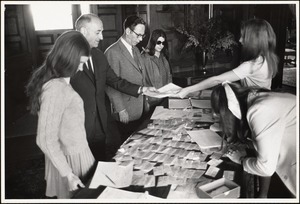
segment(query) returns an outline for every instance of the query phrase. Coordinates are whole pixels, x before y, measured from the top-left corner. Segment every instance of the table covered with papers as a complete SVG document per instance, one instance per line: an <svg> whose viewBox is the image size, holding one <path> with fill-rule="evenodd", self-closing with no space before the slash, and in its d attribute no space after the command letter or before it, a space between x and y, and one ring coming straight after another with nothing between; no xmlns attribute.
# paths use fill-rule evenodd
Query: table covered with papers
<svg viewBox="0 0 300 204"><path fill-rule="evenodd" d="M156 107L150 119L144 128L132 134L122 145L119 149L114 158L115 162L99 162L96 170L90 182L85 189L74 197L79 198L116 199L179 199L234 198L243 197L243 171L241 166L232 162L224 155L226 151L226 143L222 141L221 135L214 131L219 130L216 125L217 120L213 115L206 99L202 101L196 101L195 104L203 104L202 108L185 107L176 109L171 109L160 106ZM174 106L174 99L168 99L168 105Z"/></svg>

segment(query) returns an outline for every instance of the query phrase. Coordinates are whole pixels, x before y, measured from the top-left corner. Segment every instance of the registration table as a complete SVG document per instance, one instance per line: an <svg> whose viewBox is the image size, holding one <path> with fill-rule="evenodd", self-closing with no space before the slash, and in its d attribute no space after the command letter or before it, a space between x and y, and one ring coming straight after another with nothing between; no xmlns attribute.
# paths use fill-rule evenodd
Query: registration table
<svg viewBox="0 0 300 204"><path fill-rule="evenodd" d="M145 120L143 125L124 142L114 157L114 164L124 168L129 168L131 173L127 172L125 177L130 177L130 184L124 187L118 188L108 185L109 187L101 185L93 189L89 188L93 180L93 176L84 189L80 189L73 198L91 198L95 199L108 198L121 198L124 194L124 198L157 199L191 199L224 198L241 198L246 197L246 186L243 171L241 166L232 162L225 156L226 148L226 144L214 146L207 148L201 147L189 133L189 131L200 131L203 133L211 134L210 126L216 122L213 116L210 108L194 108L190 107L182 109L167 109L171 101L165 100L163 107L156 107L155 111ZM114 184L115 177L111 179L107 178ZM220 142L222 137L218 135ZM106 172L110 177L110 172Z"/></svg>

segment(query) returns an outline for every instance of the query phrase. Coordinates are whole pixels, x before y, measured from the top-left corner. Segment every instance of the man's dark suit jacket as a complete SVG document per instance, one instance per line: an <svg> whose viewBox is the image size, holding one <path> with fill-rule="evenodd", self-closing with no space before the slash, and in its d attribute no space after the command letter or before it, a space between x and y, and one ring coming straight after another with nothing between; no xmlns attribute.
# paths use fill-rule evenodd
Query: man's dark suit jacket
<svg viewBox="0 0 300 204"><path fill-rule="evenodd" d="M92 47L91 54L93 63L94 71L94 78L84 65L83 71L79 71L72 77L70 82L74 90L80 95L84 102L85 118L85 126L87 135L87 139L91 137L92 132L97 111L99 115L102 127L100 127L106 137L107 133L107 123L108 117L107 110L105 104L105 84L127 94L137 97L138 93L139 85L133 84L117 76L113 70L111 69L105 56L101 50Z"/></svg>

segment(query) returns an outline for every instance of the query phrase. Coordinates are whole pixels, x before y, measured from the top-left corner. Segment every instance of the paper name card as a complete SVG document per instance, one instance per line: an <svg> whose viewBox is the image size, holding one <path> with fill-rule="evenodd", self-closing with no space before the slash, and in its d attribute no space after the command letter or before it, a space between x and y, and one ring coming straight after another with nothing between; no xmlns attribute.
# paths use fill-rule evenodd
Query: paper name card
<svg viewBox="0 0 300 204"><path fill-rule="evenodd" d="M125 166L118 165L116 162L102 162L98 161L97 168L95 172L91 182L89 188L98 188L99 185L108 186L118 188L128 187L131 184L133 175L133 162L132 162Z"/></svg>
<svg viewBox="0 0 300 204"><path fill-rule="evenodd" d="M222 138L216 133L213 131L209 129L200 129L202 130L188 131L187 132L191 137L191 139L199 145L200 149L205 149L217 147L221 147L222 142Z"/></svg>
<svg viewBox="0 0 300 204"><path fill-rule="evenodd" d="M216 176L220 170L219 168L214 166L210 166L205 173L205 175L215 178L213 177L217 177Z"/></svg>
<svg viewBox="0 0 300 204"><path fill-rule="evenodd" d="M225 170L223 174L223 177L229 180L234 180L235 172L234 171L226 170Z"/></svg>

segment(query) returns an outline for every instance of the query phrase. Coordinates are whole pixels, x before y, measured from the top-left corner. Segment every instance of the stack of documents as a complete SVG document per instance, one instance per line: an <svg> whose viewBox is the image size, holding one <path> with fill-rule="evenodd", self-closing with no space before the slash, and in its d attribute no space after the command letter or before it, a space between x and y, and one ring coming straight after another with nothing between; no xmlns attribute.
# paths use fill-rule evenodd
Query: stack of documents
<svg viewBox="0 0 300 204"><path fill-rule="evenodd" d="M211 109L206 108L200 109L167 109L162 106L157 106L154 111L150 119L153 120L167 120L176 118L187 119L203 122L214 122L213 115L211 112Z"/></svg>
<svg viewBox="0 0 300 204"><path fill-rule="evenodd" d="M159 119L162 120L167 120L173 118L183 118L190 117L190 119L193 115L193 113L188 111L177 110L173 110L167 109L162 106L156 106L156 107L150 119L153 120Z"/></svg>
<svg viewBox="0 0 300 204"><path fill-rule="evenodd" d="M120 166L115 162L101 162L99 161L95 172L91 182L89 188L98 188L99 185L115 187L116 188L121 188L130 186L131 182L132 182L133 168L133 164L125 166Z"/></svg>
<svg viewBox="0 0 300 204"><path fill-rule="evenodd" d="M205 149L217 147L221 147L222 143L222 139L218 134L213 131L209 129L201 129L203 130L187 131L187 132L191 137L193 141L197 143L199 145L200 149Z"/></svg>
<svg viewBox="0 0 300 204"><path fill-rule="evenodd" d="M181 109L190 107L203 108L211 108L211 104L210 100L206 100L188 99L169 99L169 109Z"/></svg>
<svg viewBox="0 0 300 204"><path fill-rule="evenodd" d="M100 195L98 198L99 199L160 199L158 200L162 199L154 196L149 195L147 191L144 193L134 192L123 190L113 188L109 187L107 187Z"/></svg>
<svg viewBox="0 0 300 204"><path fill-rule="evenodd" d="M206 90L202 90L201 93L200 98L203 99L210 99L211 97L212 90L208 90L210 89Z"/></svg>

